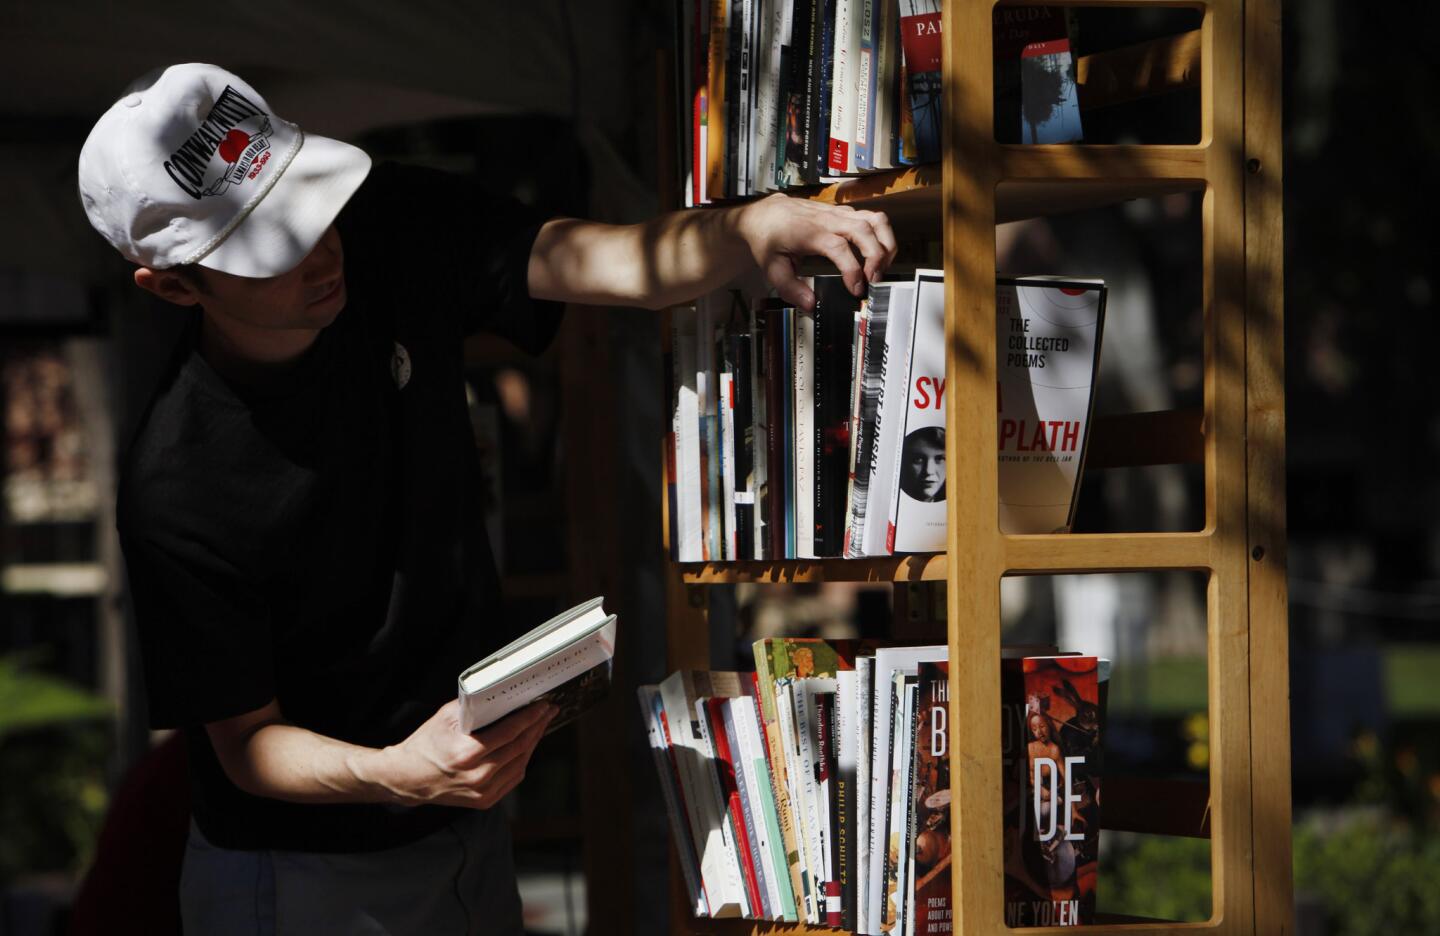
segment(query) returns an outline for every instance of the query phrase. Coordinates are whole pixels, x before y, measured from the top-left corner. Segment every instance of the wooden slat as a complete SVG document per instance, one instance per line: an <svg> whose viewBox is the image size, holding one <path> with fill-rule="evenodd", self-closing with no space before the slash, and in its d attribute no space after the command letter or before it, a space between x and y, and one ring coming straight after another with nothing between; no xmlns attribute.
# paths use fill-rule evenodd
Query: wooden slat
<svg viewBox="0 0 1440 936"><path fill-rule="evenodd" d="M1087 110L1110 106L1170 92L1200 87L1201 30L1194 31L1079 57L1076 61L1076 76L1081 110Z"/></svg>
<svg viewBox="0 0 1440 936"><path fill-rule="evenodd" d="M1101 813L1101 827L1108 830L1202 838L1210 838L1210 801L1208 784L1194 781L1146 779L1107 775L1102 783L1103 803Z"/></svg>
<svg viewBox="0 0 1440 936"><path fill-rule="evenodd" d="M1102 571L1133 571L1155 569L1206 570L1212 565L1212 534L1202 531L1189 533L1077 534L1005 536L1000 539L1001 563L1004 572L1056 574Z"/></svg>
<svg viewBox="0 0 1440 936"><path fill-rule="evenodd" d="M1189 409L1097 417L1092 425L1085 461L1086 470L1137 466L1183 464L1204 464L1203 410L1198 408Z"/></svg>
<svg viewBox="0 0 1440 936"><path fill-rule="evenodd" d="M1095 180L1110 183L1135 179L1203 180L1208 176L1209 147L1204 145L1084 145L1062 144L1032 145L1011 144L1000 146L1000 181L1029 179L1050 180Z"/></svg>
<svg viewBox="0 0 1440 936"><path fill-rule="evenodd" d="M1247 316L1246 363L1248 460L1247 464L1249 573L1251 746L1255 932L1288 936L1293 930L1290 743L1286 555L1283 291L1283 219L1282 127L1280 98L1281 10L1280 0L1248 0L1245 6L1245 50L1244 153L1248 170L1245 176L1245 279Z"/></svg>

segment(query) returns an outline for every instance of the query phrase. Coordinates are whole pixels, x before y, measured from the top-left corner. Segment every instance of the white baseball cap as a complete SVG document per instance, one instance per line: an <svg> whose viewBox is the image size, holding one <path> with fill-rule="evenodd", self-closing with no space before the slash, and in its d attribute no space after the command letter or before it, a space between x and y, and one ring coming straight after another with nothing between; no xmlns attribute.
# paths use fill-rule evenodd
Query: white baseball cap
<svg viewBox="0 0 1440 936"><path fill-rule="evenodd" d="M96 122L79 156L79 193L90 223L128 260L157 270L190 263L245 277L272 277L293 269L307 255L369 172L371 160L362 150L339 141L303 133L297 125L278 118L252 86L224 69L208 64L180 64L139 81Z"/></svg>

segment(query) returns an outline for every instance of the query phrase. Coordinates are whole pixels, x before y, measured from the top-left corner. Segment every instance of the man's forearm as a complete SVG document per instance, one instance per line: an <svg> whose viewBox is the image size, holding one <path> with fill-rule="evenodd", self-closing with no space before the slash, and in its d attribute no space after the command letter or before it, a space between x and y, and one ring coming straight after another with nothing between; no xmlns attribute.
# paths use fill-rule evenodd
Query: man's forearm
<svg viewBox="0 0 1440 936"><path fill-rule="evenodd" d="M253 795L295 802L318 803L365 803L396 801L390 756L385 751L340 741L285 722L277 721L262 724L253 730L229 752L217 751L233 783Z"/></svg>
<svg viewBox="0 0 1440 936"><path fill-rule="evenodd" d="M803 308L813 308L814 294L797 276L798 262L809 256L828 258L854 294L862 295L867 281L877 280L894 258L897 246L886 215L777 195L735 206L670 213L640 224L619 226L572 219L554 219L542 228L532 248L527 273L528 292L537 298L596 305L626 305L657 309L687 301L719 287L747 268L758 266L781 297Z"/></svg>
<svg viewBox="0 0 1440 936"><path fill-rule="evenodd" d="M737 231L738 207L699 211L672 212L635 225L612 225L574 219L555 219L541 230L531 255L529 273L530 291L534 297L595 305L621 305L657 309L686 301L723 285L752 262L747 245Z"/></svg>

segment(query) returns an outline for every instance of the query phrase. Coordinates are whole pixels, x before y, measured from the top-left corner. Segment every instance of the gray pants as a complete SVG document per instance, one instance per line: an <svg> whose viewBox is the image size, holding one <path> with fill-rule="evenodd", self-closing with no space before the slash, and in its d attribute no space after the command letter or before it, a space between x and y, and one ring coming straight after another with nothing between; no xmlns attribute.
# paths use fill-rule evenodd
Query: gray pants
<svg viewBox="0 0 1440 936"><path fill-rule="evenodd" d="M508 824L497 810L471 812L415 843L384 851L349 854L228 850L211 845L192 823L182 872L180 897L186 936L350 936L354 935L519 936L523 931L521 903L516 885Z"/></svg>

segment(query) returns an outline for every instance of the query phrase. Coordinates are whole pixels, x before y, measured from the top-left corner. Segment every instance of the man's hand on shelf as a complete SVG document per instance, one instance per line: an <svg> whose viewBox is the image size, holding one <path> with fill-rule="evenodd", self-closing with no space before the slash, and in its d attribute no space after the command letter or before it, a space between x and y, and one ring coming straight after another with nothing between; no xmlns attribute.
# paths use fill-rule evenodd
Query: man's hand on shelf
<svg viewBox="0 0 1440 936"><path fill-rule="evenodd" d="M896 256L898 242L884 212L861 210L777 194L733 209L735 230L749 249L754 260L781 298L807 310L814 307L815 295L797 275L797 262L808 256L823 256L832 262L853 294L863 297L867 283L879 280Z"/></svg>

